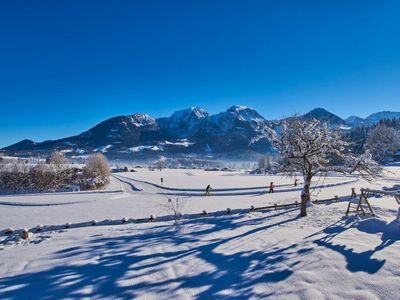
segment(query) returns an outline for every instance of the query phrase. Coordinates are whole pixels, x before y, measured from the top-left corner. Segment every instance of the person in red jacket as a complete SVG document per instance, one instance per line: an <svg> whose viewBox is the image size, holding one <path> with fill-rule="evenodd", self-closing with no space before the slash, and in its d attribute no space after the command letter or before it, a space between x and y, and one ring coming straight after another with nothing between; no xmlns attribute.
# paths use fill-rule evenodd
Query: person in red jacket
<svg viewBox="0 0 400 300"><path fill-rule="evenodd" d="M275 187L273 182L270 182L269 189L269 193L274 193L274 187Z"/></svg>

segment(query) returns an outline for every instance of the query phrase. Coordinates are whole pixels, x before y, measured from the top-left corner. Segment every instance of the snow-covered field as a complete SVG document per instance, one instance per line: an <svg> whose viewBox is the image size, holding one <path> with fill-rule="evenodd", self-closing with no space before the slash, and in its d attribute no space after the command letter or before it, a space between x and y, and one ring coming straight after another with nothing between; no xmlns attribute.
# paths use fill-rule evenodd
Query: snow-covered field
<svg viewBox="0 0 400 300"><path fill-rule="evenodd" d="M400 187L400 167L388 167L384 178L373 184L351 177L332 175L324 179L315 178L313 196L319 199L330 199L338 194L340 201L312 205L306 218L297 218L298 208L249 212L250 205L257 207L280 203L292 203L299 200L301 180L297 188L293 186L293 178L274 176L248 175L241 172L217 172L194 170L173 170L151 171L140 169L134 173L120 173L113 177L112 182L104 191L0 196L0 230L10 227L17 229L32 228L39 224L46 226L42 232L32 234L27 242L14 236L8 237L0 233L0 299L130 299L134 298L153 299L193 299L245 298L318 299L397 299L400 282L400 223L396 220L398 205L393 198L375 198L370 200L377 218L344 217L351 188L369 187L376 189ZM181 226L174 226L171 221L120 224L123 217L135 219L169 214L163 207L169 198L177 198L184 203L184 213L188 214L236 209L246 209L246 212L231 215L209 216L183 220ZM276 186L274 194L268 194L266 187L272 180ZM211 196L204 198L204 189L209 183L213 188ZM62 228L66 222L71 223L71 229ZM91 227L90 220L97 220L99 224Z"/></svg>

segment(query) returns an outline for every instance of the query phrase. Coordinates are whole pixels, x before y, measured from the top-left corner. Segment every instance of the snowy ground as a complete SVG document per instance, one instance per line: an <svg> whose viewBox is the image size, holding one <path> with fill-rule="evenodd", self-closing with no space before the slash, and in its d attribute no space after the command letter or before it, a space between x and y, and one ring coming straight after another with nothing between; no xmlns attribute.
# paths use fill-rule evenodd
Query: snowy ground
<svg viewBox="0 0 400 300"><path fill-rule="evenodd" d="M293 179L277 176L246 175L239 172L208 172L196 170L170 170L156 171L140 170L136 173L119 173L105 191L93 192L0 196L0 230L8 227L31 228L39 224L49 226L40 233L33 233L28 242L0 235L0 299L69 299L73 298L102 299L168 299L174 297L181 299L254 298L266 297L288 299L398 299L398 288L400 284L400 224L396 220L398 204L391 198L374 198L371 203L378 217L366 219L344 216L351 187L390 188L397 188L400 183L400 167L389 167L385 177L373 185L353 177L331 176L314 182L320 187L313 189L314 198L325 199L338 195L341 201L310 206L308 218L297 219L298 209L250 212L216 217L210 216L186 220L177 228L171 222L135 223L91 226L89 221L109 219L119 223L122 218L143 218L153 214L159 216L167 213L162 207L169 197L179 197L185 204L185 213L199 213L204 209L208 211L266 206L275 203L291 203L299 199L299 187L293 187ZM267 194L266 186L271 180L277 185L275 194ZM210 183L214 190L211 197L204 197L204 187ZM61 229L67 221L73 228ZM165 185L160 186L161 176Z"/></svg>
<svg viewBox="0 0 400 300"><path fill-rule="evenodd" d="M62 193L0 196L0 230L9 227L20 228L33 227L39 224L48 225L82 222L94 220L148 217L152 214L158 216L169 213L161 207L166 204L169 197L175 199L177 194L185 204L185 213L199 213L203 210L211 211L239 208L248 208L252 205L257 206L264 206L276 203L292 203L298 199L301 187L301 180L297 188L293 187L293 179L280 176L245 175L241 172L216 172L193 170L175 170L151 171L140 169L135 173L119 173L115 176L123 181L113 178L112 183L106 190L95 192ZM330 177L324 180L316 177L315 182L325 187L313 189L313 194L317 195L319 199L332 198L335 194L342 195L348 195L352 186L357 186L361 183L350 183L357 179L353 177ZM204 188L210 183L213 189L211 197L204 197ZM274 194L267 194L267 187L272 180L276 186ZM339 183L340 190L332 189L325 186ZM133 191L131 185L142 190L141 192ZM164 186L160 186L161 176L164 180Z"/></svg>

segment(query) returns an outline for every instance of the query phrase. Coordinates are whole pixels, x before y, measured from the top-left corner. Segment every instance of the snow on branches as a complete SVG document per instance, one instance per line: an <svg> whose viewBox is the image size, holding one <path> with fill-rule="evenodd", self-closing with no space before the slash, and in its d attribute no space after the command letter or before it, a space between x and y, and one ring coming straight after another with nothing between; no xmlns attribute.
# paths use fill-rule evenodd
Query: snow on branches
<svg viewBox="0 0 400 300"><path fill-rule="evenodd" d="M388 158L396 153L400 148L400 131L382 124L379 124L370 131L366 140L365 146L371 153L373 158L378 162L383 163L388 160Z"/></svg>
<svg viewBox="0 0 400 300"><path fill-rule="evenodd" d="M264 134L270 141L273 146L279 153L282 159L281 166L281 171L285 172L292 175L296 172L300 172L303 176L304 180L304 187L302 193L301 217L306 215L306 205L310 198L310 187L312 178L317 174L330 172L351 173L356 172L366 179L371 180L381 174L381 167L373 160L368 152L360 156L354 155L349 149L349 143L343 140L340 131L331 129L327 124L315 119L304 119L297 116L293 116L282 121L279 130L265 129Z"/></svg>

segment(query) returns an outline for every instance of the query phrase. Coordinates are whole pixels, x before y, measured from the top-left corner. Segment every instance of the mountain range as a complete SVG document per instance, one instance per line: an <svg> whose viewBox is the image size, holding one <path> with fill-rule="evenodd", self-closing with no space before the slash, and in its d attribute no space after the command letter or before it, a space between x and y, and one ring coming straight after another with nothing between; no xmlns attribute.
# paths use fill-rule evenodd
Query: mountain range
<svg viewBox="0 0 400 300"><path fill-rule="evenodd" d="M135 158L157 156L180 155L191 155L215 157L235 157L242 156L247 157L259 153L267 153L273 151L269 142L266 138L258 139L256 143L249 143L256 137L261 135L262 129L268 126L273 128L279 125L279 121L270 121L266 119L255 110L247 106L234 105L224 112L211 115L202 108L194 107L175 112L169 117L155 118L143 113L136 113L132 115L113 117L98 124L92 128L78 135L61 139L36 142L29 140L25 140L1 149L7 153L18 155L45 155L54 150L64 151L69 156L75 158L84 157L93 152L101 152L112 158ZM381 112L373 114L364 119L353 115L345 120L322 108L316 108L300 117L307 118L315 118L328 123L333 127L348 130L355 127L372 125L383 119L392 118L400 118L400 112Z"/></svg>
<svg viewBox="0 0 400 300"><path fill-rule="evenodd" d="M398 112L387 111L383 111L381 112L373 113L364 119L356 116L350 116L349 118L345 119L346 124L349 126L353 127L370 126L375 124L384 119L399 119L400 117L400 113Z"/></svg>

